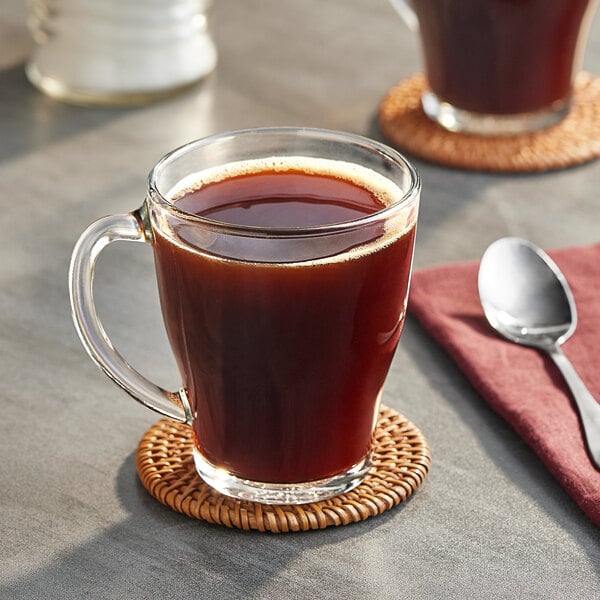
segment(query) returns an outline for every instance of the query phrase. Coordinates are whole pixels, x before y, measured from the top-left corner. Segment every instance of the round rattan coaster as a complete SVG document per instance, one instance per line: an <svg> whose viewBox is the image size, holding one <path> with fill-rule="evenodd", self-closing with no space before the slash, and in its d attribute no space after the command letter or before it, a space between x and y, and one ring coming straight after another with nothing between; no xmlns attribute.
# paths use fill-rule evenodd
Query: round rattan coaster
<svg viewBox="0 0 600 600"><path fill-rule="evenodd" d="M382 513L404 501L417 490L426 477L430 464L430 452L425 438L417 427L393 409L382 407L375 434L373 465L364 481L355 489L328 500L302 505L268 505L238 500L222 495L204 483L196 473L193 462L191 428L164 418L149 429L139 442L136 455L137 472L145 488L157 499L174 510L194 518L239 529L266 531L276 533L317 529L357 522Z"/></svg>
<svg viewBox="0 0 600 600"><path fill-rule="evenodd" d="M587 162L600 156L600 79L588 73L580 73L576 79L573 106L568 116L556 126L530 134L506 136L482 136L450 132L430 120L422 110L420 99L426 84L424 74L418 74L402 81L390 90L380 105L378 116L379 127L386 138L398 148L418 158L448 166L472 170L499 172L538 172L559 169Z"/></svg>

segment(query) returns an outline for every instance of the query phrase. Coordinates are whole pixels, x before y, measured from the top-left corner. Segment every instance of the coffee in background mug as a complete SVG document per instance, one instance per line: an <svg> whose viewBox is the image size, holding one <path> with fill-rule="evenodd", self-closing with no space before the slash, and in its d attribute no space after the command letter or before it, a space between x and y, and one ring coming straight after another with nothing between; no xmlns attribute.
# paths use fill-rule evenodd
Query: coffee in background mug
<svg viewBox="0 0 600 600"><path fill-rule="evenodd" d="M517 134L548 127L557 123L568 114L572 100L574 79L580 68L590 23L598 0L393 0L393 4L411 27L419 32L428 87L422 99L423 108L428 116L449 130L485 134Z"/></svg>
<svg viewBox="0 0 600 600"><path fill-rule="evenodd" d="M268 503L305 503L339 494L358 485L369 469L372 440L382 389L404 323L421 183L413 168L394 150L365 138L320 130L284 128L251 130L201 139L164 157L151 172L146 203L132 214L107 217L89 226L74 250L70 279L72 308L78 333L92 358L129 393L154 410L192 426L196 470L206 482L227 495ZM100 326L91 297L93 267L100 248L117 239L151 242L154 249L158 288L167 332L183 381L179 392L165 392L136 372L116 352Z"/></svg>

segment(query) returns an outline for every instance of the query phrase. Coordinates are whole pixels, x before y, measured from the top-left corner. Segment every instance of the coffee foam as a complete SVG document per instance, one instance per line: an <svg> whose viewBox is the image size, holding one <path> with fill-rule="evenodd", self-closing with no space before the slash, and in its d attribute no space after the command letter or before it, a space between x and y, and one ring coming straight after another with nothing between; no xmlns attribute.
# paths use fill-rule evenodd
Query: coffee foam
<svg viewBox="0 0 600 600"><path fill-rule="evenodd" d="M369 168L357 164L339 160L300 156L276 156L266 158L238 161L208 168L185 177L172 187L166 195L166 199L172 203L192 192L200 190L203 186L230 178L264 172L274 172L301 171L310 175L327 176L345 180L370 192L386 207L401 201L405 194L399 186L383 175ZM238 260L267 264L286 264L290 266L308 266L355 259L375 251L397 240L416 223L416 205L386 221L382 235L375 240L365 240L356 247L323 255L318 257L282 256L275 262L264 257L256 257L249 251L235 256L204 244L195 244L186 234L185 245L174 231L172 241L188 250L204 254L203 248L210 253L211 257L218 260Z"/></svg>
<svg viewBox="0 0 600 600"><path fill-rule="evenodd" d="M302 156L277 156L273 157L232 162L217 167L213 167L191 174L180 181L167 193L166 197L169 201L173 202L191 192L199 190L205 185L218 182L230 178L268 171L273 172L301 171L310 175L319 175L342 179L367 190L372 194L385 206L400 201L403 196L402 189L386 177L364 166L344 161Z"/></svg>

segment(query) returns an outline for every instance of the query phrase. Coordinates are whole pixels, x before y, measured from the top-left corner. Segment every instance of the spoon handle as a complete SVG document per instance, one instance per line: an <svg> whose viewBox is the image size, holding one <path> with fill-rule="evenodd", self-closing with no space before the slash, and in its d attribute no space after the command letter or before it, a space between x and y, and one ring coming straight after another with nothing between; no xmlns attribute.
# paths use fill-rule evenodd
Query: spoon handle
<svg viewBox="0 0 600 600"><path fill-rule="evenodd" d="M548 349L549 354L562 374L570 389L578 409L591 457L596 467L600 469L600 405L591 394L564 353L558 345Z"/></svg>

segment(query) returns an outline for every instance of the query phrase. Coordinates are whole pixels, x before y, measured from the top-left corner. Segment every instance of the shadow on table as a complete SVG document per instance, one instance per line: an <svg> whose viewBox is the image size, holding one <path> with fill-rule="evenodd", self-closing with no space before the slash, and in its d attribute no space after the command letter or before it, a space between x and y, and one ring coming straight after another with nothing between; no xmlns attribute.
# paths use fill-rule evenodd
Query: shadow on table
<svg viewBox="0 0 600 600"><path fill-rule="evenodd" d="M22 64L0 71L0 119L3 124L3 138L0 147L0 162L15 158L37 148L42 148L79 132L98 127L121 116L135 108L100 108L82 107L66 104L45 96L27 80Z"/></svg>
<svg viewBox="0 0 600 600"><path fill-rule="evenodd" d="M375 518L347 526L333 527L320 531L280 534L241 531L194 520L169 509L150 496L138 480L135 470L135 458L132 453L123 464L117 477L117 493L129 515L121 524L109 527L101 534L57 557L49 564L25 576L10 586L0 587L0 596L4 598L170 598L185 597L229 598L262 597L261 593L275 585L283 592L291 582L300 597L320 597L324 584L329 585L340 567L339 563L324 565L324 573L314 572L307 578L305 566L295 564L303 553L327 546L333 546L364 535L385 524L407 505L403 504ZM368 581L363 592L368 595ZM364 585L355 579L354 585ZM294 573L300 567L302 572Z"/></svg>
<svg viewBox="0 0 600 600"><path fill-rule="evenodd" d="M446 398L451 407L476 436L478 442L492 462L499 467L518 488L529 495L534 503L538 506L563 530L569 534L578 546L590 556L590 562L600 574L600 564L598 560L597 531L594 525L549 472L541 461L505 421L491 409L472 387L449 356L431 339L423 328L412 316L408 317L401 341L432 387L436 389L440 397ZM447 373L446 377L432 376L431 367L432 363ZM448 379L453 379L457 385L448 385ZM513 527L518 527L518 519L516 515Z"/></svg>

